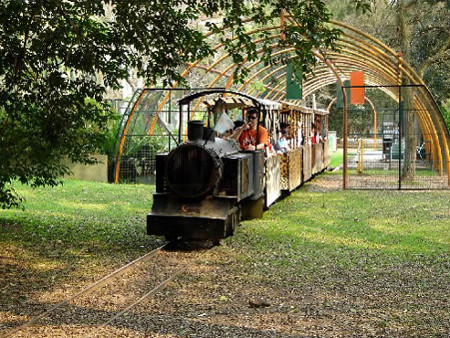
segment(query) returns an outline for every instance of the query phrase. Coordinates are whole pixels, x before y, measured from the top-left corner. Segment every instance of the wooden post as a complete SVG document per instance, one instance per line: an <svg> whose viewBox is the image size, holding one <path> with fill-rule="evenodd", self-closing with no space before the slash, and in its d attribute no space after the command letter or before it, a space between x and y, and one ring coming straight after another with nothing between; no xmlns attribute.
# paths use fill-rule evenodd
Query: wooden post
<svg viewBox="0 0 450 338"><path fill-rule="evenodd" d="M373 109L374 119L373 124L374 122L374 150L378 149L377 148L377 130L378 132L377 127L377 112L374 107Z"/></svg>
<svg viewBox="0 0 450 338"><path fill-rule="evenodd" d="M348 105L346 93L346 89L342 85L341 88L344 102L343 107L344 105L343 112L343 189L346 190L348 189L348 168L347 170L348 164L347 156L348 154Z"/></svg>

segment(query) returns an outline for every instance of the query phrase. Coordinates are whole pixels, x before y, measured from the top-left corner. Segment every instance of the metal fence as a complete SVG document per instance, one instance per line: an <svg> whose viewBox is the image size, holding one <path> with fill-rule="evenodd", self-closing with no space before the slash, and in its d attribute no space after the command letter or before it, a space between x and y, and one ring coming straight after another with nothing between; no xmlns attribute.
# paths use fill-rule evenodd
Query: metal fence
<svg viewBox="0 0 450 338"><path fill-rule="evenodd" d="M431 128L427 110L414 103L418 102L416 96L420 94L415 87L399 87L399 101L389 100L378 93L371 93L380 87L366 89L366 96L374 98L372 103L361 106L350 105L348 109L348 144L347 161L348 189L449 189L448 160L448 155L442 141L447 137L445 128L439 133L440 128Z"/></svg>
<svg viewBox="0 0 450 338"><path fill-rule="evenodd" d="M137 91L125 112L117 135L116 148L112 175L112 181L124 183L154 183L156 166L156 153L168 152L175 147L177 143L179 123L179 112L178 101L185 96L204 88L172 88L168 89L146 88Z"/></svg>

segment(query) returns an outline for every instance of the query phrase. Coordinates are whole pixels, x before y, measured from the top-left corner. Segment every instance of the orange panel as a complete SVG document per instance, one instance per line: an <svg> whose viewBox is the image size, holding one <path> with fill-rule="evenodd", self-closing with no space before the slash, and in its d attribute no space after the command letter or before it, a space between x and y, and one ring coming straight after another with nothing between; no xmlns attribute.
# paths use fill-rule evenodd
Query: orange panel
<svg viewBox="0 0 450 338"><path fill-rule="evenodd" d="M364 104L365 98L365 88L353 88L355 86L364 86L364 75L363 71L355 71L350 73L350 84L352 88L351 87L351 104Z"/></svg>

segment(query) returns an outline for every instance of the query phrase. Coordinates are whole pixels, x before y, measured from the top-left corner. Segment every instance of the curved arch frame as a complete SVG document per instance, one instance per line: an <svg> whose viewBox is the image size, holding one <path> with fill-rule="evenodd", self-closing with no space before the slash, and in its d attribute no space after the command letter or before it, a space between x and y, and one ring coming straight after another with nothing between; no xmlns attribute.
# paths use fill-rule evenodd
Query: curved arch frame
<svg viewBox="0 0 450 338"><path fill-rule="evenodd" d="M331 20L331 24L345 31L337 40L338 51L313 51L316 57L321 61L313 71L320 72L320 76L314 77L305 82L304 91L305 97L319 89L330 84L338 82L343 87L341 78L348 77L348 73L354 70L364 69L368 85L398 84L400 72L412 82L422 85L421 93L414 98L414 105L421 110L418 114L419 126L429 134L434 134L431 144L433 148L433 158L439 159L442 166L446 158L448 181L450 187L450 155L449 151L450 137L439 108L422 80L407 62L397 56L396 52L374 37L358 29L337 21ZM298 101L290 102L282 99L286 92L282 89L285 65L275 68L280 62L258 69L262 61L258 60L248 67L250 71L256 69L254 73L249 72L248 77L237 91L250 95L256 90L248 87L255 80L261 81L267 93L263 97L288 103L298 104ZM222 69L218 68L227 62L230 55L225 53L212 64L203 65L204 61L200 60L187 64L187 69L180 75L184 78L188 77L193 71L199 70L204 72L203 76L212 73L217 73L214 79L207 87L212 87L221 81L225 83L224 87L229 90L234 84L232 70L237 66L233 64ZM133 117L142 97L145 93L145 89L136 101L128 116L128 120L124 125L116 163L116 183L118 178L121 155L129 127L129 122ZM251 30L247 34L251 36L263 32L277 31L281 28L280 24ZM267 37L252 40L256 43L280 38L282 34L274 34ZM272 57L287 55L295 49L288 48L284 50L272 53ZM383 89L393 98L398 100L398 94L392 89ZM157 117L155 115L147 134L152 135ZM167 94L157 109L157 113L161 110L168 98ZM296 24L290 15L283 15L291 24ZM217 52L222 48L223 44L218 44L212 49ZM273 51L278 47L276 43L270 47ZM273 79L272 75L281 73ZM177 87L179 83L175 83L172 88ZM257 91L256 96L260 96L261 92ZM348 108L344 107L344 116ZM346 188L346 179L344 179L344 188ZM245 24L252 21L246 19ZM243 63L248 63L246 58ZM214 35L210 33L204 36ZM348 134L345 129L344 135Z"/></svg>

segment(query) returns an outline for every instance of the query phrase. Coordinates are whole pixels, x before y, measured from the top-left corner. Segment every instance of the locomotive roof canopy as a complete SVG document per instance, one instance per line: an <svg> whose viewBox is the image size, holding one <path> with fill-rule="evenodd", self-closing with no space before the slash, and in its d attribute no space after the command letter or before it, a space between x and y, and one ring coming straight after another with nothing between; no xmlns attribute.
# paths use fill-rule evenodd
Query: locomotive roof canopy
<svg viewBox="0 0 450 338"><path fill-rule="evenodd" d="M282 109L282 104L279 102L268 100L255 98L254 101L244 97L234 96L226 96L228 97L219 96L217 97L212 99L208 99L204 101L205 105L210 108L215 106L216 104L220 102L223 108L226 109L254 107L258 108L260 106L264 106L266 110L278 110ZM259 103L259 106L255 105L255 100Z"/></svg>
<svg viewBox="0 0 450 338"><path fill-rule="evenodd" d="M257 98L244 93L220 88L212 88L211 86L211 89L200 91L190 95L186 96L180 100L179 99L179 104L182 105L186 105L193 101L194 100L208 95L217 94L232 94L242 98L243 100L245 99L251 101L255 107L259 107L261 104Z"/></svg>

